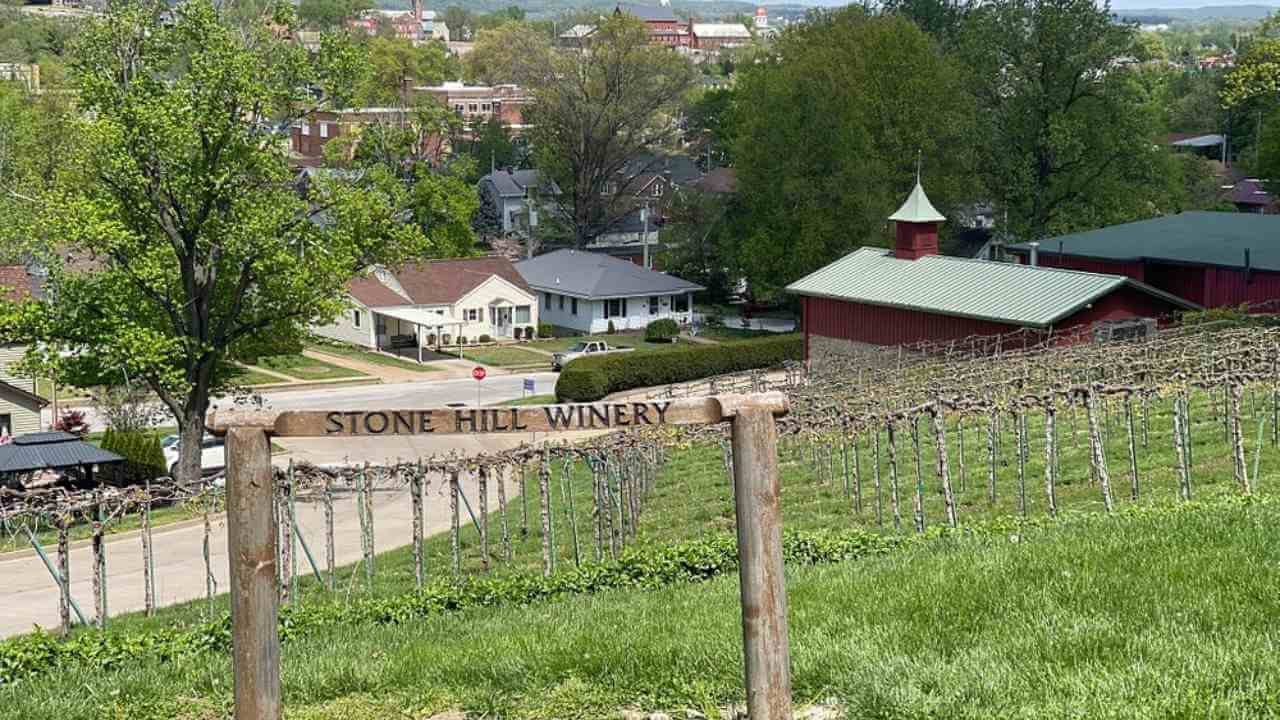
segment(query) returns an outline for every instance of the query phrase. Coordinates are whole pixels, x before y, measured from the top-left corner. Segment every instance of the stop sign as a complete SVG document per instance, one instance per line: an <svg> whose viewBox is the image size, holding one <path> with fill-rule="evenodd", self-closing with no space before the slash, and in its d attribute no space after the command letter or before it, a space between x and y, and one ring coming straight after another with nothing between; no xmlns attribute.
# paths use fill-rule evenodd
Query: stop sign
<svg viewBox="0 0 1280 720"><path fill-rule="evenodd" d="M486 371L484 367L476 366L472 371L472 375L474 379L478 381L483 380L486 376Z"/></svg>

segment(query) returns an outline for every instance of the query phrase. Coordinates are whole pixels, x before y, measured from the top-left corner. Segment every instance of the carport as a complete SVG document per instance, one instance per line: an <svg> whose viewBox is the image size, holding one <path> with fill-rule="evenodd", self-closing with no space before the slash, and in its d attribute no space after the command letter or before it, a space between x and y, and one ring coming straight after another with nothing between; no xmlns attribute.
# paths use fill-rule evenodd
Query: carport
<svg viewBox="0 0 1280 720"><path fill-rule="evenodd" d="M0 477L9 478L44 470L56 470L79 469L83 474L83 483L88 486L93 485L94 466L122 462L124 458L114 453L108 452L69 433L56 431L27 434L15 437L8 443L0 446Z"/></svg>
<svg viewBox="0 0 1280 720"><path fill-rule="evenodd" d="M433 334L435 338L434 348L437 352L442 345L449 345L445 338L457 337L465 323L461 321L451 320L436 311L409 307L373 307L370 311L385 318L388 340L387 347L379 347L378 349L402 356L402 350L408 349L416 351L416 361L424 362L423 351L430 346L424 341L427 333ZM400 331L411 327L414 338L413 346L407 348L402 344L391 342L392 338L409 334L404 332L392 332L393 327ZM379 326L375 317L375 328Z"/></svg>

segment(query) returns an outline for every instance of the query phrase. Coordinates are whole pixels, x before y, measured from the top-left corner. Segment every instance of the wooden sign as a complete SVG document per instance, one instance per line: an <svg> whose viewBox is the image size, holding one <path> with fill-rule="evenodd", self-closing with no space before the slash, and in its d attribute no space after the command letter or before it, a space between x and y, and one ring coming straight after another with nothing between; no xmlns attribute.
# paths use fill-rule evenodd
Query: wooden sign
<svg viewBox="0 0 1280 720"><path fill-rule="evenodd" d="M628 401L515 407L332 410L271 412L253 411L217 411L210 416L209 429L221 435L231 426L255 426L281 437L376 436L551 432L620 429L649 426L698 424L723 422L735 413L724 398L709 397L696 399ZM770 406L785 413L786 399L770 398Z"/></svg>

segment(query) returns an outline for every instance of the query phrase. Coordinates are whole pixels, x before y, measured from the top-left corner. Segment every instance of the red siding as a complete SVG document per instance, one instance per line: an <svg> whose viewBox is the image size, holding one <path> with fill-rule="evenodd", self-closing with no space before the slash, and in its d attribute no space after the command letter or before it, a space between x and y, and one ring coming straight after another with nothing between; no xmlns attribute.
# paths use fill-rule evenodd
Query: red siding
<svg viewBox="0 0 1280 720"><path fill-rule="evenodd" d="M1019 330L1021 326L916 311L822 298L804 297L802 301L802 320L805 339L805 358L810 358L810 336L815 335L883 346L901 345L922 342L946 342L975 336L1004 334ZM1082 309L1057 324L1054 329L1063 331L1100 321L1139 317L1162 317L1176 310L1172 304L1131 287L1123 287L1099 300L1090 307Z"/></svg>
<svg viewBox="0 0 1280 720"><path fill-rule="evenodd" d="M1115 262L1074 256L1040 255L1040 263L1047 267L1064 267L1083 271L1125 275L1200 305L1211 308L1249 303L1254 304L1280 299L1280 273L1269 271L1251 271L1246 282L1246 272L1241 268L1235 268L1151 262Z"/></svg>
<svg viewBox="0 0 1280 720"><path fill-rule="evenodd" d="M926 341L946 341L960 339L975 335L991 335L1007 333L1017 329L1014 325L933 314L924 312L822 298L806 297L804 301L805 334L852 340L877 345L898 345Z"/></svg>

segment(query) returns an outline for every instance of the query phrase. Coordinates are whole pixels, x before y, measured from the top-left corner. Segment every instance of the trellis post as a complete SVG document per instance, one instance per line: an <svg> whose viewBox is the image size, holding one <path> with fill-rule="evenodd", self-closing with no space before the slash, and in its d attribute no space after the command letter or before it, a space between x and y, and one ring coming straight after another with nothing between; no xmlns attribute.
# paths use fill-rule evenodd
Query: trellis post
<svg viewBox="0 0 1280 720"><path fill-rule="evenodd" d="M278 599L275 587L278 533L273 512L273 481L268 438L262 427L243 426L228 428L227 435L228 473L227 480L227 515L230 567L235 720L278 720L282 714L279 667L280 647L277 627Z"/></svg>

